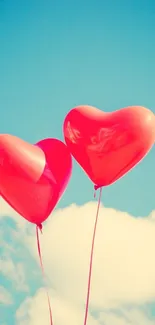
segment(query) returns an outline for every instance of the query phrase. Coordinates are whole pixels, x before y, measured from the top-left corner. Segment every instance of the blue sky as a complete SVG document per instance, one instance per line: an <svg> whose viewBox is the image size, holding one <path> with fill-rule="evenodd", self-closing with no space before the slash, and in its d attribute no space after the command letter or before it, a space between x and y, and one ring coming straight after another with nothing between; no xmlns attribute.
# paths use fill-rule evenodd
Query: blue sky
<svg viewBox="0 0 155 325"><path fill-rule="evenodd" d="M154 94L155 82L155 66L154 62L155 54L155 1L136 0L126 1L120 0L96 1L42 0L30 0L24 1L18 0L1 0L0 6L0 132L14 134L30 142L34 143L43 138L52 137L63 139L62 130L63 120L68 111L76 105L85 104L95 106L106 111L112 111L119 108L131 105L140 105L148 107L155 112L155 98ZM125 177L103 191L103 201L105 206L128 212L135 216L147 216L154 208L154 189L155 179L154 166L155 152L154 147L144 161ZM73 174L67 190L58 207L65 207L72 203L82 204L93 199L93 188L91 182L75 162ZM4 307L4 317L3 322L8 325L13 324ZM23 298L23 295L17 297L16 307ZM2 283L8 287L6 279L2 277ZM3 226L7 226L7 222L3 222Z"/></svg>

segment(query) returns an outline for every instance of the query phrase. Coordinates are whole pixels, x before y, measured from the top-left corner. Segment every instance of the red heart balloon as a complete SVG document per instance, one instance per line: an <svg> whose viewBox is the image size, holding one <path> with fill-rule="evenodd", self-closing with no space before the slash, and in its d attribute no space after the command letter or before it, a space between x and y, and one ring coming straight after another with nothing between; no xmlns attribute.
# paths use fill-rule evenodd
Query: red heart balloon
<svg viewBox="0 0 155 325"><path fill-rule="evenodd" d="M56 205L63 193L67 185L71 175L72 165L72 161L71 156L67 147L64 143L56 139L45 139L39 142L35 145L30 144L12 135L0 135L0 188L1 196L21 215L30 222L37 224L38 226L45 221Z"/></svg>
<svg viewBox="0 0 155 325"><path fill-rule="evenodd" d="M155 141L155 116L151 111L143 107L137 106L124 108L110 113L106 113L94 107L88 106L79 106L71 110L66 117L64 123L64 137L67 145L71 153L90 178L98 187L110 185L124 175L132 168L146 155L153 145Z"/></svg>

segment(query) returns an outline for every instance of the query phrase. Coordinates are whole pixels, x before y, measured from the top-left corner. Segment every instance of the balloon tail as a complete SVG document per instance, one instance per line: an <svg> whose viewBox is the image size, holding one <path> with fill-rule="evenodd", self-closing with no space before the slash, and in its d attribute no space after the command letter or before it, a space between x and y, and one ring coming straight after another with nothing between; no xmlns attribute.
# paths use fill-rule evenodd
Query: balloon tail
<svg viewBox="0 0 155 325"><path fill-rule="evenodd" d="M41 250L40 245L39 234L39 230L40 230L42 234L42 225L37 225L36 228L37 242L38 252L40 263L42 273L43 277L43 279L45 279L45 275L43 263L42 258ZM49 311L50 321L50 325L53 325L52 315L52 311L51 306L49 295L47 288L46 287L46 292L48 303Z"/></svg>
<svg viewBox="0 0 155 325"><path fill-rule="evenodd" d="M100 191L99 196L97 209L95 221L93 233L91 249L90 258L89 268L88 281L87 291L86 302L85 310L84 325L88 324L87 323L88 314L89 306L90 291L91 283L91 277L92 273L93 261L94 247L96 234L98 219L99 215L99 211L101 200L102 191L102 187L100 187ZM96 192L96 187L95 185L95 187L94 186ZM95 192L95 197L96 195L96 193Z"/></svg>

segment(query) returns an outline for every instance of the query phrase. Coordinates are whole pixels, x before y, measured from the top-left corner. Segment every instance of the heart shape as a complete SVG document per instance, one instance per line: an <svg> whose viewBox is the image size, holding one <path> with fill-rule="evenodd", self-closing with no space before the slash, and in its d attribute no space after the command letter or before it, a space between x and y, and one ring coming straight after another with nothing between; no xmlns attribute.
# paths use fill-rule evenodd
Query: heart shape
<svg viewBox="0 0 155 325"><path fill-rule="evenodd" d="M0 135L0 192L2 197L21 215L30 222L37 224L39 226L45 221L54 208L64 192L70 179L72 167L72 161L71 156L67 147L64 143L56 139L44 139L34 145L28 143L12 135Z"/></svg>
<svg viewBox="0 0 155 325"><path fill-rule="evenodd" d="M146 155L153 145L155 141L155 116L151 111L144 107L136 106L127 107L113 112L107 113L100 110L94 107L88 106L79 106L72 109L67 115L65 119L63 128L65 141L71 153L87 174L94 184L98 187L110 185L125 174L139 162Z"/></svg>

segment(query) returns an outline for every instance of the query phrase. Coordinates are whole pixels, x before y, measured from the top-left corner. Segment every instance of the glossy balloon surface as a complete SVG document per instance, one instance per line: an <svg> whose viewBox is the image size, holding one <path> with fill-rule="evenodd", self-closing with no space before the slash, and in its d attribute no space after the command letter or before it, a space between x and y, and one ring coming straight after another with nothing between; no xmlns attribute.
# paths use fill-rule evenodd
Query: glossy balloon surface
<svg viewBox="0 0 155 325"><path fill-rule="evenodd" d="M71 153L87 174L94 184L101 186L106 186L111 184L127 173L132 168L149 152L155 141L155 116L151 111L146 108L138 106L127 107L110 113L106 113L94 107L88 106L78 106L71 110L67 115L65 119L63 128L65 141Z"/></svg>
<svg viewBox="0 0 155 325"><path fill-rule="evenodd" d="M56 205L65 190L71 176L72 164L71 156L67 147L64 143L56 139L45 139L39 142L35 145L30 144L12 135L0 135L0 191L3 198L22 216L29 221L38 225L45 221Z"/></svg>

